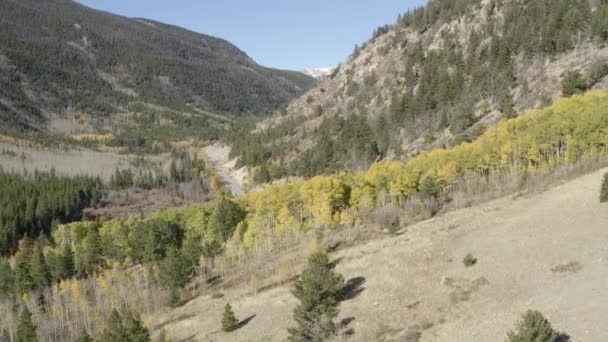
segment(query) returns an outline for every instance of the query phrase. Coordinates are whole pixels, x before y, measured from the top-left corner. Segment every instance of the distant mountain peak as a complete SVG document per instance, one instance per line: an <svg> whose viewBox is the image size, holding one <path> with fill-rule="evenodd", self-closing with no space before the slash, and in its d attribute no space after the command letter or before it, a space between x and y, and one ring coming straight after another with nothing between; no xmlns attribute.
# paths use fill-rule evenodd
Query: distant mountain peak
<svg viewBox="0 0 608 342"><path fill-rule="evenodd" d="M321 67L319 68L310 68L302 70L301 72L317 79L321 79L325 78L331 74L331 72L336 68L334 67Z"/></svg>

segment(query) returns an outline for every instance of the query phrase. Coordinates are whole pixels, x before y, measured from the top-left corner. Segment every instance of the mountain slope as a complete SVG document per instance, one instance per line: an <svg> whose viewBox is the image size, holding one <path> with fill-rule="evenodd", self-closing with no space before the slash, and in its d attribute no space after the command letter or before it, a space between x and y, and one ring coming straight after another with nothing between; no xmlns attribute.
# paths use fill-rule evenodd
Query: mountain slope
<svg viewBox="0 0 608 342"><path fill-rule="evenodd" d="M358 279L357 295L341 303L339 321L347 319L348 324L340 331L345 334L351 328L350 341L502 341L525 310L534 309L542 311L556 328L571 335L573 341L602 341L608 339L602 320L607 312L608 294L603 289L607 275L605 248L608 238L604 225L608 219L608 206L599 202L598 189L605 169L571 181L542 193L516 199L507 197L480 205L452 212L407 228L400 236L388 237L336 252L337 270L348 280ZM244 283L235 289L222 291L224 298L216 299L209 294L198 297L186 305L167 314L149 318L152 327L157 334L161 327L176 340L189 339L197 341L249 341L253 336L268 341L285 341L287 328L293 326L292 313L296 300L290 292L290 284L257 293L253 282L249 287ZM232 333L220 333L219 313L228 300L240 318L253 317L246 325ZM470 252L479 260L474 267L466 268L461 261ZM557 272L555 266L570 264L579 266L568 272Z"/></svg>
<svg viewBox="0 0 608 342"><path fill-rule="evenodd" d="M590 88L606 88L608 84L608 2L581 0L499 0L433 0L426 6L401 16L396 24L377 29L372 39L356 49L352 56L327 79L291 103L286 110L257 126L258 137L252 137L246 146L236 145L234 156L240 156L244 165L264 166L268 159L275 160L275 175L311 175L336 171L327 169L333 167L352 169L365 168L378 159L407 159L425 150L471 141L488 127L503 118L547 105L562 96L562 81L570 70L582 73L578 91ZM260 154L267 158L251 158ZM366 142L357 145L353 140Z"/></svg>
<svg viewBox="0 0 608 342"><path fill-rule="evenodd" d="M271 112L315 83L312 78L300 73L270 69L260 66L235 46L221 39L145 19L131 19L91 9L69 0L0 0L0 118L5 126L41 127L50 114L83 113L101 117L126 112L132 103L141 102L187 111L196 108L238 116Z"/></svg>

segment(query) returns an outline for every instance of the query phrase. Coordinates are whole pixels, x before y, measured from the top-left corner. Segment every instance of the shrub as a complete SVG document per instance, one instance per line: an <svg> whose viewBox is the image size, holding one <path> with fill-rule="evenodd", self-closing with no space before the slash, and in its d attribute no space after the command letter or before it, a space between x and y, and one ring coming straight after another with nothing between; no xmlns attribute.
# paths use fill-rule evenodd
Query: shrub
<svg viewBox="0 0 608 342"><path fill-rule="evenodd" d="M397 234L401 227L400 225L400 221L399 217L395 217L392 221L388 222L386 226L388 233L393 236Z"/></svg>
<svg viewBox="0 0 608 342"><path fill-rule="evenodd" d="M584 92L587 88L587 83L585 79L582 74L578 71L567 71L562 80L562 91L563 95L568 97L572 95L577 94Z"/></svg>
<svg viewBox="0 0 608 342"><path fill-rule="evenodd" d="M236 330L238 326L238 321L232 309L231 304L227 303L224 309L224 310L221 323L222 323L222 330L225 332L230 332Z"/></svg>
<svg viewBox="0 0 608 342"><path fill-rule="evenodd" d="M607 172L604 176L601 187L600 196L600 201L601 203L608 202L608 174Z"/></svg>
<svg viewBox="0 0 608 342"><path fill-rule="evenodd" d="M463 260L463 264L467 267L471 267L475 265L477 262L477 258L473 257L474 256L470 253L466 255Z"/></svg>
<svg viewBox="0 0 608 342"><path fill-rule="evenodd" d="M516 324L516 332L509 332L507 335L507 342L567 342L571 340L568 335L559 332L553 329L549 321L538 311L528 310L522 317L522 319Z"/></svg>

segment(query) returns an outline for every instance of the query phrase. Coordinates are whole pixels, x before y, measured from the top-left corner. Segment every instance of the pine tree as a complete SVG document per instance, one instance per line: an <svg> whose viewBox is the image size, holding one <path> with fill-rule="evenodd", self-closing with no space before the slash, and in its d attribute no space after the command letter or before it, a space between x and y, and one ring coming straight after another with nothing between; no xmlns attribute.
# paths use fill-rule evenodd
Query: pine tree
<svg viewBox="0 0 608 342"><path fill-rule="evenodd" d="M297 327L288 329L290 341L321 341L332 335L335 331L335 326L333 320L338 315L338 309L339 299L344 283L343 277L335 272L335 266L329 260L327 255L323 253L315 253L309 257L306 268L295 283L292 293L300 301L294 310L294 317Z"/></svg>
<svg viewBox="0 0 608 342"><path fill-rule="evenodd" d="M91 274L101 262L101 247L99 235L97 227L91 227L91 229L84 240L83 258L83 262L84 270L87 274Z"/></svg>
<svg viewBox="0 0 608 342"><path fill-rule="evenodd" d="M135 313L131 312L127 312L123 318L123 324L128 336L128 341L133 342L149 342L150 338L148 329L144 327L143 323L139 315Z"/></svg>
<svg viewBox="0 0 608 342"><path fill-rule="evenodd" d="M74 254L70 245L66 244L62 247L61 254L57 255L57 260L56 264L57 269L56 271L59 279L67 279L72 278L75 274L75 269Z"/></svg>
<svg viewBox="0 0 608 342"><path fill-rule="evenodd" d="M31 275L30 270L30 262L31 250L29 247L25 247L22 249L20 249L15 261L15 287L19 296L34 288L34 282Z"/></svg>
<svg viewBox="0 0 608 342"><path fill-rule="evenodd" d="M16 342L34 342L38 341L36 333L36 327L33 322L31 313L28 309L24 304L19 320L16 337Z"/></svg>
<svg viewBox="0 0 608 342"><path fill-rule="evenodd" d="M217 238L221 241L225 241L230 238L237 224L245 217L245 213L238 204L223 196L221 196L217 201L211 219L212 229L215 230Z"/></svg>
<svg viewBox="0 0 608 342"><path fill-rule="evenodd" d="M224 310L221 322L222 326L222 330L225 332L229 332L233 331L237 329L238 321L232 309L231 304L227 303L224 309Z"/></svg>
<svg viewBox="0 0 608 342"><path fill-rule="evenodd" d="M100 338L100 342L107 342L128 341L128 334L123 323L121 316L116 309L113 309L108 320L107 326L104 330Z"/></svg>
<svg viewBox="0 0 608 342"><path fill-rule="evenodd" d="M601 203L608 202L608 174L607 172L604 176L602 183L600 195L600 201Z"/></svg>
<svg viewBox="0 0 608 342"><path fill-rule="evenodd" d="M42 249L38 243L35 248L31 257L30 264L30 272L34 286L34 287L39 289L44 288L50 285L51 278L51 274L42 251Z"/></svg>
<svg viewBox="0 0 608 342"><path fill-rule="evenodd" d="M161 274L161 279L164 285L169 291L169 303L172 307L179 303L179 289L186 285L193 273L193 265L191 261L178 250L175 248L170 248L166 257L160 264Z"/></svg>
<svg viewBox="0 0 608 342"><path fill-rule="evenodd" d="M440 191L432 176L426 176L422 181L419 186L419 191L423 199L432 199L437 197Z"/></svg>
<svg viewBox="0 0 608 342"><path fill-rule="evenodd" d="M3 260L0 260L0 300L11 298L14 294L14 275L9 263Z"/></svg>
<svg viewBox="0 0 608 342"><path fill-rule="evenodd" d="M517 323L516 328L516 332L509 332L508 335L507 342L566 342L570 341L569 336L554 330L548 320L538 311L529 310L522 316L522 320Z"/></svg>

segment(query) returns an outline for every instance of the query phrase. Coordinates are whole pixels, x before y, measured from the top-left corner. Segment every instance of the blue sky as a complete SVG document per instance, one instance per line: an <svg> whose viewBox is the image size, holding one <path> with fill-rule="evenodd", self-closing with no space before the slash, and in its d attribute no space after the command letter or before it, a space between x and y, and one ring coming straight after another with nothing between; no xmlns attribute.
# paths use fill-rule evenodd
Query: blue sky
<svg viewBox="0 0 608 342"><path fill-rule="evenodd" d="M95 8L130 17L142 17L176 25L198 32L226 39L240 48L260 64L271 67L298 70L307 68L333 66L345 60L352 51L355 44L359 44L371 36L373 29L381 25L395 22L398 14L404 12L408 9L424 4L427 0L170 0L77 0L83 4Z"/></svg>

